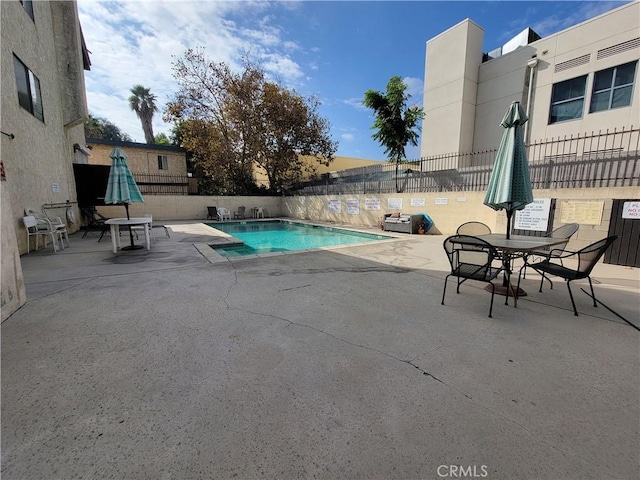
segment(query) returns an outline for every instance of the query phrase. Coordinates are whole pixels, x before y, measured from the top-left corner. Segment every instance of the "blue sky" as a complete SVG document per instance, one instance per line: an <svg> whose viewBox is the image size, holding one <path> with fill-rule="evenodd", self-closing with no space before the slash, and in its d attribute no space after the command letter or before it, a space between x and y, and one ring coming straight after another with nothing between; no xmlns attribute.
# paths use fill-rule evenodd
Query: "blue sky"
<svg viewBox="0 0 640 480"><path fill-rule="evenodd" d="M336 155L385 160L384 149L371 138L373 115L360 104L367 89L384 91L388 80L395 75L403 76L412 96L410 103L422 106L422 97L426 41L468 17L485 29L484 52L496 49L528 26L544 37L626 3L615 1L584 2L572 1L445 1L230 1L139 0L131 1L78 0L80 19L92 62L91 71L85 73L89 111L114 123L136 141L145 142L140 123L127 104L132 85L141 84L157 96L159 110L154 119L154 133L169 133L172 126L161 122L164 105L177 91L170 64L189 47L204 47L207 56L214 61L223 61L237 69L243 52L247 51L260 60L270 77L305 96L314 95L322 101L320 112L331 124L332 138L340 144ZM409 158L419 157L419 146L406 150Z"/></svg>

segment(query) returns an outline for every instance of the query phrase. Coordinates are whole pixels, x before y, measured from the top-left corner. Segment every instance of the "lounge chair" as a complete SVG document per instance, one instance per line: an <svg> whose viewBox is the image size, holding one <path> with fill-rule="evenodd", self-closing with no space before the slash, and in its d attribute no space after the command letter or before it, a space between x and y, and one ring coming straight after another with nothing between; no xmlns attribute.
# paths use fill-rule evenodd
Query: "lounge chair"
<svg viewBox="0 0 640 480"><path fill-rule="evenodd" d="M220 220L220 218L217 211L217 207L213 206L208 206L207 209L207 219L218 220Z"/></svg>
<svg viewBox="0 0 640 480"><path fill-rule="evenodd" d="M234 219L245 219L245 213L246 207L244 206L239 206L237 211L235 212L234 213Z"/></svg>
<svg viewBox="0 0 640 480"><path fill-rule="evenodd" d="M84 232L82 238L85 238L87 234L90 230L100 230L101 234L98 242L100 242L105 233L110 231L109 225L104 224L109 218L104 216L98 212L94 207L81 207L81 213L84 217L87 224L83 226Z"/></svg>

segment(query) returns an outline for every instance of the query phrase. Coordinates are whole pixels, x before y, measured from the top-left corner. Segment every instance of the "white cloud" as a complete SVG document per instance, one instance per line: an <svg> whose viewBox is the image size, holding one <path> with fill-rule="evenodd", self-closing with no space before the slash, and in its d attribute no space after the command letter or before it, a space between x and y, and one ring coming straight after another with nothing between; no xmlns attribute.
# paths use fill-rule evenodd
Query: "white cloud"
<svg viewBox="0 0 640 480"><path fill-rule="evenodd" d="M356 137L352 134L350 133L344 133L346 134L342 134L341 137L344 140L349 141L353 141L355 138Z"/></svg>
<svg viewBox="0 0 640 480"><path fill-rule="evenodd" d="M364 97L360 98L361 97L354 97L341 101L345 104L360 110L367 110L367 109L363 104Z"/></svg>
<svg viewBox="0 0 640 480"><path fill-rule="evenodd" d="M187 48L204 47L206 56L213 61L227 63L232 69L237 70L243 53L248 52L262 62L268 73L288 84L295 84L304 78L303 68L288 54L297 50L297 43L282 38L281 30L265 12L272 7L268 2L256 1L231 2L170 0L158 1L125 0L120 2L88 0L78 0L78 8L83 31L92 62L91 71L85 73L89 109L91 113L106 118L138 141L145 141L139 121L128 105L129 90L136 84L143 85L156 95L159 111L154 118L154 133L169 133L172 126L162 123L162 110L178 88L172 76L172 62L183 55ZM286 8L296 8L294 3Z"/></svg>
<svg viewBox="0 0 640 480"><path fill-rule="evenodd" d="M404 77L403 81L407 87L406 92L413 97L419 97L421 98L423 94L424 88L423 80L418 78L410 77Z"/></svg>

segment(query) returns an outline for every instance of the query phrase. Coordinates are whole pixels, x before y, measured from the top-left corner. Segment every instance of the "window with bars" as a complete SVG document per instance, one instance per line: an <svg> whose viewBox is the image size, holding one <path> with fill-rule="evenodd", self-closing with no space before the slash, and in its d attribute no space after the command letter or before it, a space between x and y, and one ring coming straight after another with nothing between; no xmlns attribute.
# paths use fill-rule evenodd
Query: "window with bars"
<svg viewBox="0 0 640 480"><path fill-rule="evenodd" d="M158 169L161 170L168 170L168 163L167 156L163 155L159 155L157 156L158 164Z"/></svg>
<svg viewBox="0 0 640 480"><path fill-rule="evenodd" d="M44 122L42 101L40 85L40 81L18 57L14 55L13 58L19 104L23 108L31 113L35 117Z"/></svg>
<svg viewBox="0 0 640 480"><path fill-rule="evenodd" d="M552 90L551 106L549 120L549 124L564 121L578 119L582 117L583 113L584 101L587 75L578 77L554 84Z"/></svg>
<svg viewBox="0 0 640 480"><path fill-rule="evenodd" d="M590 113L628 106L631 104L637 61L628 63L596 72L594 76L593 88L590 105Z"/></svg>

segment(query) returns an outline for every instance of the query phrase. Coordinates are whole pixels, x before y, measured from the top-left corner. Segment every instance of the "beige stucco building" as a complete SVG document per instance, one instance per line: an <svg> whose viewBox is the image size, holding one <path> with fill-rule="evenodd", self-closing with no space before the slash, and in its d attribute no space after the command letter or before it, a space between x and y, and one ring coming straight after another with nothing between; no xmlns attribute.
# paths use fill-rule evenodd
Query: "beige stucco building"
<svg viewBox="0 0 640 480"><path fill-rule="evenodd" d="M65 217L67 200L75 211L75 219L80 217L75 203L76 191L72 166L74 162L86 162L86 156L78 146L84 146L84 123L87 113L84 72L90 65L79 22L76 1L39 2L31 1L1 1L0 5L1 19L1 145L2 179L1 183L2 315L3 320L25 302L24 284L18 255L27 251L26 235L22 222L25 208L48 206L50 214ZM77 230L78 222L69 225L69 231Z"/></svg>
<svg viewBox="0 0 640 480"><path fill-rule="evenodd" d="M92 151L88 159L88 164L103 165L111 165L112 161L110 155L114 147L120 148L127 157L127 165L134 174L170 176L187 176L186 152L184 148L175 146L129 142L123 142L91 138L86 138L86 145Z"/></svg>
<svg viewBox="0 0 640 480"><path fill-rule="evenodd" d="M484 30L471 20L467 19L427 41L424 89L424 117L421 140L421 157L431 157L455 152L470 153L497 147L502 136L500 122L511 101L520 101L530 117L525 135L528 142L607 130L626 128L637 124L640 117L640 90L637 86L640 54L640 3L635 1L545 38L541 38L528 29L502 47L488 54L482 53Z"/></svg>

